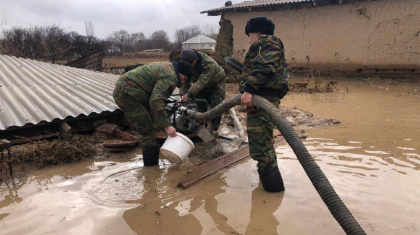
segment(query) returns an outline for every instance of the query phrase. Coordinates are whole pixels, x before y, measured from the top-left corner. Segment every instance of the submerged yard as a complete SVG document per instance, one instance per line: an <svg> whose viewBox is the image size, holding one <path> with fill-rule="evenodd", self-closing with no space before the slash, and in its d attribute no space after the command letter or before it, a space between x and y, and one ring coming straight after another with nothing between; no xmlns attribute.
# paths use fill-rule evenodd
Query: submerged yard
<svg viewBox="0 0 420 235"><path fill-rule="evenodd" d="M258 181L255 162L248 158L227 168L187 189L178 188L177 184L202 156L190 155L190 164L175 165L163 160L158 167L143 168L141 162L141 149L137 148L125 153L113 153L107 158L86 160L81 162L29 171L27 176L3 182L0 191L0 234L303 234L344 234L314 189L291 149L286 144L276 148L278 158L286 189L285 193L273 194L265 193ZM420 179L418 174L420 165L420 111L418 103L420 98L418 83L380 81L340 80L338 84L339 91L331 93L290 93L282 102L283 109L296 108L310 112L317 118L340 120L340 124L321 127L301 125L296 128L305 131L308 137L302 141L354 216L368 234L418 234L420 213Z"/></svg>

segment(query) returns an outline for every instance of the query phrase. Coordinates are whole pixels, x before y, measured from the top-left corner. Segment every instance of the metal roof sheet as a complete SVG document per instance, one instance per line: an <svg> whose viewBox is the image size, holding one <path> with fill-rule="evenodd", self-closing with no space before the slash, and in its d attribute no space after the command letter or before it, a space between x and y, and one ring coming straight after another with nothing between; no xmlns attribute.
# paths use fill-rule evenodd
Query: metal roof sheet
<svg viewBox="0 0 420 235"><path fill-rule="evenodd" d="M221 7L201 12L202 13L220 12L227 11L244 8L255 8L273 5L278 5L294 3L307 2L312 2L315 0L262 0L258 1L246 1L228 6Z"/></svg>
<svg viewBox="0 0 420 235"><path fill-rule="evenodd" d="M56 119L63 120L68 117L77 117L80 115L89 115L93 112L99 114L105 111L114 111L119 108L115 103L112 95L115 84L119 77L116 75L48 63L27 59L4 55L0 55L0 131L8 129L10 127L21 127L27 124L37 124L43 121L49 122Z"/></svg>
<svg viewBox="0 0 420 235"><path fill-rule="evenodd" d="M191 44L208 43L216 43L216 40L213 39L204 35L198 35L194 37L193 37L182 43L180 44Z"/></svg>

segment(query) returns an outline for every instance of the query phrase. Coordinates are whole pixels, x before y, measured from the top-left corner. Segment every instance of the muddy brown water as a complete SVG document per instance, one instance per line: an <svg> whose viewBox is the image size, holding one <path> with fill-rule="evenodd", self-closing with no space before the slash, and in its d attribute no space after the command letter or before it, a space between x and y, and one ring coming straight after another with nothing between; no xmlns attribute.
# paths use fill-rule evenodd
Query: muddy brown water
<svg viewBox="0 0 420 235"><path fill-rule="evenodd" d="M217 234L345 234L334 219L316 192L290 148L284 144L276 148L278 158L286 189L284 193L272 194L264 192L259 183L254 160L247 159L218 173L187 189L175 187L193 164L175 165L162 161L159 167L143 168L141 162L142 153L139 149L123 154L114 154L111 158L91 160L63 166L31 171L28 176L0 185L0 234ZM368 234L420 234L420 93L417 84L378 85L355 82L340 83L350 90L324 94L290 94L283 100L282 105L313 112L316 117L339 119L341 124L318 128L301 127L309 134L304 143L344 202ZM191 162L197 161L195 157L191 157Z"/></svg>

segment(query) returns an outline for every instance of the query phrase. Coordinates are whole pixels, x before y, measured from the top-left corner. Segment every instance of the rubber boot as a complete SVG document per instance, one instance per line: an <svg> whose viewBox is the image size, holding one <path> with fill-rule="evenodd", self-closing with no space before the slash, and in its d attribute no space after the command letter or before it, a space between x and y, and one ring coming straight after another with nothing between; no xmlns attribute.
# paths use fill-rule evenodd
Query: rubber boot
<svg viewBox="0 0 420 235"><path fill-rule="evenodd" d="M149 147L143 146L142 148L143 156L143 160L144 166L153 166L158 164L159 160L159 153L160 147L158 146Z"/></svg>
<svg viewBox="0 0 420 235"><path fill-rule="evenodd" d="M281 192L285 190L282 178L279 170L278 167L273 167L275 168L270 168L263 171L258 171L262 185L265 191L270 192Z"/></svg>

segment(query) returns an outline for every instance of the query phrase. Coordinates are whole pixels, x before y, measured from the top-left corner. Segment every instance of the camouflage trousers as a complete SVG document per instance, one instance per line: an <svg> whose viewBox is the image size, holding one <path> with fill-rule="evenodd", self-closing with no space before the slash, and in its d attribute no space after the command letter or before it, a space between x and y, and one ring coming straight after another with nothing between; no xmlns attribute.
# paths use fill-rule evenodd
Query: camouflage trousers
<svg viewBox="0 0 420 235"><path fill-rule="evenodd" d="M119 107L124 113L126 118L128 121L131 128L138 131L140 134L140 141L141 145L147 147L151 147L156 145L155 134L156 131L151 117L149 103L150 95L146 93L138 87L135 83L130 81L123 77L119 79L114 90L113 96L114 100Z"/></svg>
<svg viewBox="0 0 420 235"><path fill-rule="evenodd" d="M195 96L195 98L200 99L205 99L210 105L211 109L212 109L223 102L225 98L226 92L225 83L226 85L226 80L224 79L221 81L216 85L215 86L208 89L202 90ZM219 127L221 122L221 116L215 118L211 120L212 128L212 130L216 131Z"/></svg>
<svg viewBox="0 0 420 235"><path fill-rule="evenodd" d="M249 149L250 155L254 160L258 161L257 165L259 172L267 169L272 168L277 166L277 158L273 144L274 143L273 132L274 126L265 112L254 107L247 107L247 131L249 143ZM273 103L279 109L280 100L276 97L263 97Z"/></svg>

